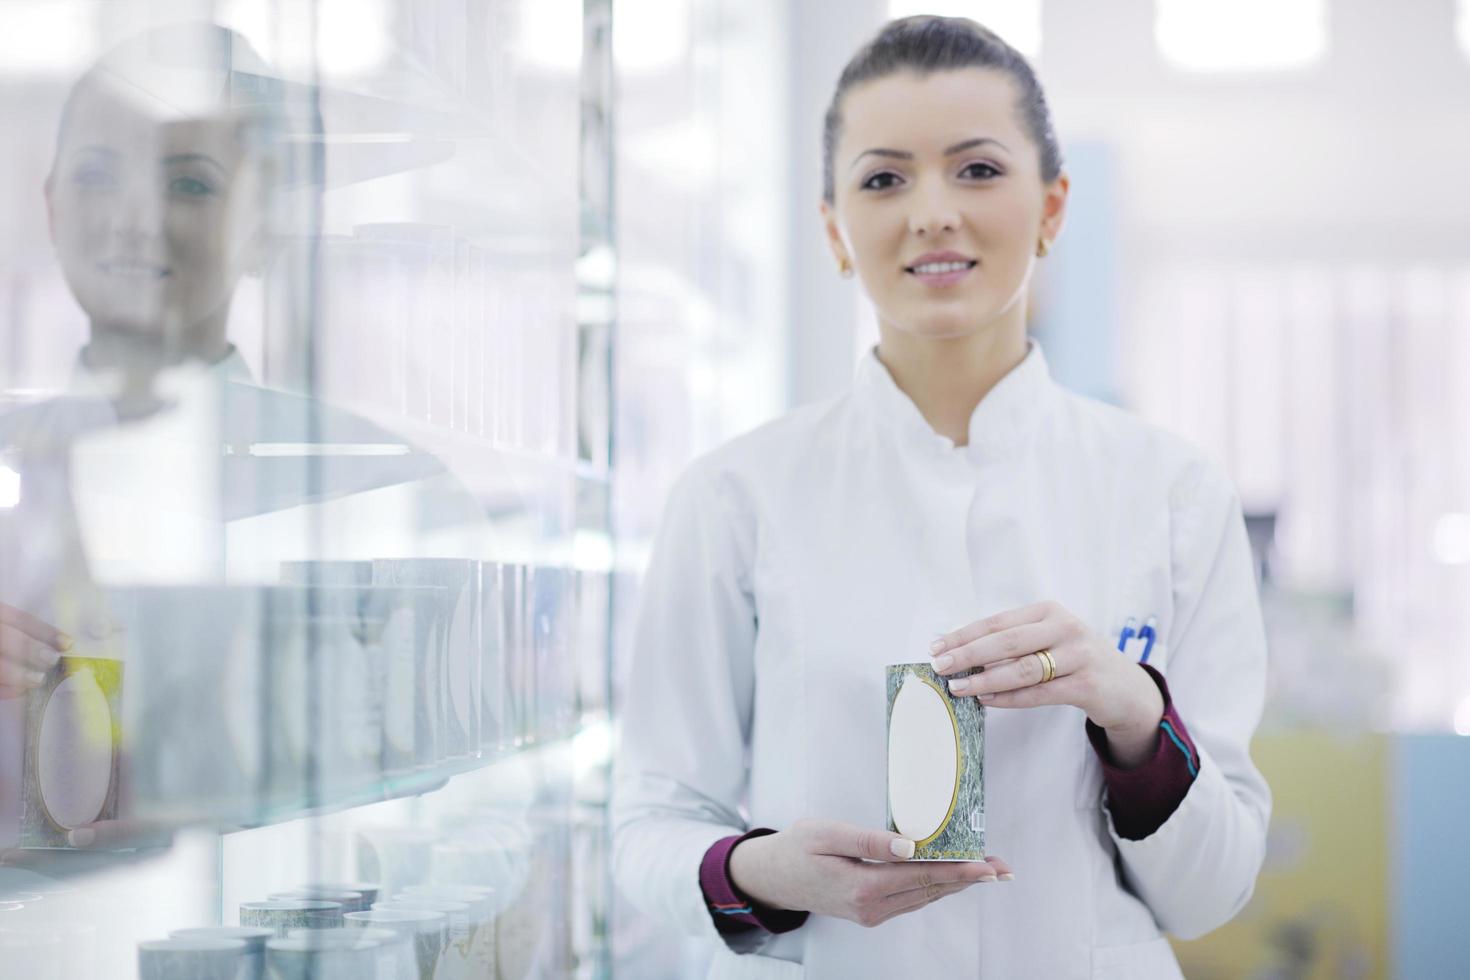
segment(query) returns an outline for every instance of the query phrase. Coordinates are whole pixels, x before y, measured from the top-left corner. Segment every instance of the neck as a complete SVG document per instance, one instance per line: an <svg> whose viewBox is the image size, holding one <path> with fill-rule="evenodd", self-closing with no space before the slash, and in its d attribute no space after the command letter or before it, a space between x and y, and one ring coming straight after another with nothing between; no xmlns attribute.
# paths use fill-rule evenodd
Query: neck
<svg viewBox="0 0 1470 980"><path fill-rule="evenodd" d="M213 365L228 356L231 350L223 329L204 331L179 343L172 337L147 336L128 331L112 329L93 320L88 343L81 352L82 363L92 371L120 371L126 374L152 374L164 368L175 366L191 360Z"/></svg>
<svg viewBox="0 0 1470 980"><path fill-rule="evenodd" d="M1000 380L1024 360L1028 347L1023 323L1015 326L999 325L960 337L935 338L919 336L880 323L879 359L888 370L899 388L911 399L934 431L961 446L968 444L969 423L976 407Z"/></svg>
<svg viewBox="0 0 1470 980"><path fill-rule="evenodd" d="M89 341L80 354L80 362L90 373L112 375L107 394L121 419L146 418L163 406L154 390L154 384L159 372L191 360L213 366L229 356L233 348L225 338L223 331L202 333L185 344L170 343L166 338L144 336L114 329L93 321Z"/></svg>

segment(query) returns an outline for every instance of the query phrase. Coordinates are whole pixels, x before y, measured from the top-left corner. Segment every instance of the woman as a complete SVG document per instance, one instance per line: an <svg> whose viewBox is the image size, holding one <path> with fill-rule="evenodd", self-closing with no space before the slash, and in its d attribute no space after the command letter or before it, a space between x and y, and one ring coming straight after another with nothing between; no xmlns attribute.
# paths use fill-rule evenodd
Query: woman
<svg viewBox="0 0 1470 980"><path fill-rule="evenodd" d="M647 577L626 703L614 816L616 877L634 902L685 932L718 940L713 977L1179 977L1165 934L1196 937L1229 920L1249 898L1263 853L1270 793L1247 753L1264 694L1264 637L1240 506L1227 480L1191 447L1116 410L1059 389L1025 330L1028 279L1061 228L1069 187L1043 95L1029 65L992 33L965 19L920 17L891 22L844 69L826 121L824 219L838 270L857 275L879 314L880 338L844 397L794 412L697 461L674 490ZM884 664L928 658L942 675L985 667L950 688L991 708L986 717L987 839L1008 861L906 864L914 844L882 829L885 818ZM1125 620L1156 616L1158 639L1145 667L1116 647Z"/></svg>

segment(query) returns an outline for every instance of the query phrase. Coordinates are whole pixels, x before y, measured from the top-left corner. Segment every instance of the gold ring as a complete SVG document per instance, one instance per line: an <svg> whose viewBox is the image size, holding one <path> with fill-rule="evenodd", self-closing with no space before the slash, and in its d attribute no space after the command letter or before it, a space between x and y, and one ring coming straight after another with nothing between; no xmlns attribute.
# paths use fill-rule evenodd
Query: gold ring
<svg viewBox="0 0 1470 980"><path fill-rule="evenodd" d="M1043 671L1043 675L1039 683L1043 684L1050 681L1055 677L1056 671L1056 665L1051 653L1048 649L1035 653L1041 663Z"/></svg>

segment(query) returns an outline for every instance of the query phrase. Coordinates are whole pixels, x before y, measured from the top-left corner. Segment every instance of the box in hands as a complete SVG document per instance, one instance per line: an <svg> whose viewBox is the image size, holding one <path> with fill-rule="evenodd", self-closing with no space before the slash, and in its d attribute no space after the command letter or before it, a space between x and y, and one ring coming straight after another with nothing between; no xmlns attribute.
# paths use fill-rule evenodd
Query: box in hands
<svg viewBox="0 0 1470 980"><path fill-rule="evenodd" d="M117 818L119 787L119 749L121 738L121 697L123 666L121 660L92 657L64 656L47 673L43 685L27 697L20 846L26 848L68 848L69 831L88 824Z"/></svg>
<svg viewBox="0 0 1470 980"><path fill-rule="evenodd" d="M887 711L887 781L888 829L915 841L915 861L981 861L985 859L984 737L984 709L975 698L957 698L948 693L947 678L937 675L928 663L898 663L886 667Z"/></svg>

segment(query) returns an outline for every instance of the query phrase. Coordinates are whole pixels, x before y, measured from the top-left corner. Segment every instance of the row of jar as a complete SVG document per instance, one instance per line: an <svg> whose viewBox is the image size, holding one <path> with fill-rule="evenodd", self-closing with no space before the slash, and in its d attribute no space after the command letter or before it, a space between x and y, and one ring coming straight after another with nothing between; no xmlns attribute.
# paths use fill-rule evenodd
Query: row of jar
<svg viewBox="0 0 1470 980"><path fill-rule="evenodd" d="M374 883L325 883L304 885L240 903L237 924L175 929L168 938L138 943L139 976L144 980L187 978L216 980L360 980L522 980L548 957L538 947L554 942L546 927L547 910L565 899L551 899L548 883L553 866L565 865L565 852L557 850L556 833L543 828L539 835L505 825L479 826L446 838L411 827L381 827L362 830L357 849L357 870L378 872Z"/></svg>
<svg viewBox="0 0 1470 980"><path fill-rule="evenodd" d="M393 796L397 779L411 792L427 776L456 771L531 743L570 734L579 723L578 633L591 629L587 644L602 644L606 627L581 624L578 598L605 607L607 577L562 569L454 559L292 563L283 568L284 585L261 587L151 587L112 590L107 596L110 630L63 656L28 702L21 846L67 847L76 828L121 818L143 824L245 826L315 808Z"/></svg>
<svg viewBox="0 0 1470 980"><path fill-rule="evenodd" d="M380 901L374 884L303 888L240 906L240 926L197 927L175 931L169 939L139 943L139 973L141 980L229 980L357 978L372 980L431 980L450 976L496 978L500 973L495 949L494 892L466 886L417 886Z"/></svg>

